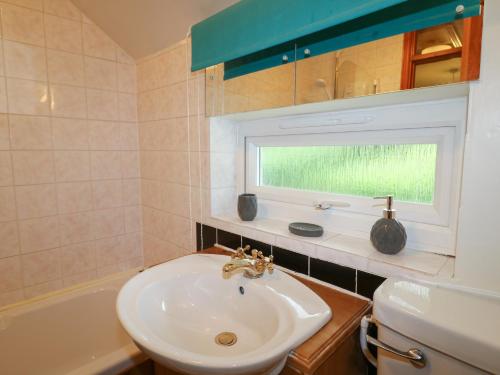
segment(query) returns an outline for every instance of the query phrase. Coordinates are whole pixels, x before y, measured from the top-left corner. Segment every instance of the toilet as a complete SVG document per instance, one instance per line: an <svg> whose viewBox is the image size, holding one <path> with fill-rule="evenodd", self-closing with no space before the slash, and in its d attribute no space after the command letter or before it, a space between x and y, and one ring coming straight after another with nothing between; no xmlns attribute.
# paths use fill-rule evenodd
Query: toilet
<svg viewBox="0 0 500 375"><path fill-rule="evenodd" d="M455 375L484 374L500 374L500 295L489 294L451 284L445 284L396 278L389 278L375 291L373 314L363 318L361 326L360 343L366 358L377 368L377 375L434 375L451 374ZM373 337L373 324L377 327L377 338ZM377 348L377 357L372 356L373 348Z"/></svg>

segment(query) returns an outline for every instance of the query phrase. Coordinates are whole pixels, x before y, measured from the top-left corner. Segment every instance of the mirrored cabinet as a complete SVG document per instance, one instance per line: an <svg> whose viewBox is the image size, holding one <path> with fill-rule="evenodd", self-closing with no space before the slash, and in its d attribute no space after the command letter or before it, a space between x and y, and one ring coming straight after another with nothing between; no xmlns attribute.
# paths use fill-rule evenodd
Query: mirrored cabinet
<svg viewBox="0 0 500 375"><path fill-rule="evenodd" d="M397 35L329 52L315 51L313 44L310 48L295 45L295 53L288 48L283 54L277 53L271 58L281 60L279 65L243 75L240 67L217 65L206 69L206 106L208 115L213 116L275 108L363 96L416 88L446 84L479 79L482 26L482 16L476 16L407 33Z"/></svg>

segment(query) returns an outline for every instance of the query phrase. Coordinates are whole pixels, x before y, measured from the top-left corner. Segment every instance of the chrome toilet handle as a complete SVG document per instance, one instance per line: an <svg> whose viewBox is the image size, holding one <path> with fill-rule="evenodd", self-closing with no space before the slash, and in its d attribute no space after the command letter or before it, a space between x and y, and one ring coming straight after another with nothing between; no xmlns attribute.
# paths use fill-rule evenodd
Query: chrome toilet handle
<svg viewBox="0 0 500 375"><path fill-rule="evenodd" d="M417 368L423 368L426 364L425 357L422 351L418 349L414 348L408 350L408 351L404 352L394 348L374 338L369 335L365 335L368 343L391 353L409 360L412 365Z"/></svg>
<svg viewBox="0 0 500 375"><path fill-rule="evenodd" d="M364 355L373 366L377 367L377 361L370 351L367 344L371 344L381 349L406 359L415 367L419 369L426 367L426 359L424 354L420 349L412 348L405 352L401 351L374 338L368 335L367 331L370 324L374 324L376 323L371 315L366 315L361 319L360 330L360 344Z"/></svg>

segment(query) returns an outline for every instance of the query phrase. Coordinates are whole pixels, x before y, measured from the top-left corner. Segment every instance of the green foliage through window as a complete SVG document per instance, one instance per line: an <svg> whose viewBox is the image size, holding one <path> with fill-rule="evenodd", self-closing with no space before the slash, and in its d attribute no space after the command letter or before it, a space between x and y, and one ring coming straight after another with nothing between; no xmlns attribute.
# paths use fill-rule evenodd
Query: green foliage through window
<svg viewBox="0 0 500 375"><path fill-rule="evenodd" d="M399 145L357 145L289 147L260 147L260 186L284 187L303 190L369 197L389 194L393 194L397 200L421 203L432 203L434 194L437 148L437 144L403 144Z"/></svg>

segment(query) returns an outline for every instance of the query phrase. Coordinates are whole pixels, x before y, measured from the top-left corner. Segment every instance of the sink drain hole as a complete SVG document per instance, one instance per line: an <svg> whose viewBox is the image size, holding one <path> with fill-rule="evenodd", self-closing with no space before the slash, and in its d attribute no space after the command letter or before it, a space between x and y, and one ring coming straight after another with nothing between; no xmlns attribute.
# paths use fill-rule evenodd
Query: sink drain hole
<svg viewBox="0 0 500 375"><path fill-rule="evenodd" d="M230 346L234 345L237 341L237 335L231 332L223 332L218 334L215 338L215 342L219 345L226 346Z"/></svg>

